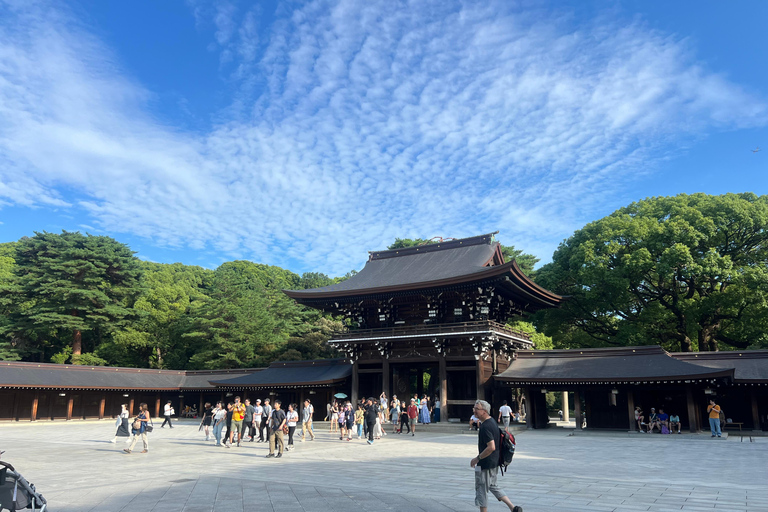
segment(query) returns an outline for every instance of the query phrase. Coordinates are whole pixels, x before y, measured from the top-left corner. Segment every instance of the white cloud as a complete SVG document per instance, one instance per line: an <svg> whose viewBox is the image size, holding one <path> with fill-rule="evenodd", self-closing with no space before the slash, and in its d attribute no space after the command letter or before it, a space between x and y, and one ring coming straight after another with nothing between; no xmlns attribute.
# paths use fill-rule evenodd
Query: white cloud
<svg viewBox="0 0 768 512"><path fill-rule="evenodd" d="M145 236L160 245L218 250L276 264L298 259L306 269L338 273L360 267L367 249L378 249L398 236L466 236L500 229L502 240L547 259L558 242L626 190L626 184L675 141L715 130L763 124L767 104L696 62L685 42L635 24L569 27L563 19L510 10L505 3L494 5L414 2L410 5L349 1L335 3L313 2L289 12L280 12L266 35L256 12L241 10L229 2L192 5L199 23L209 15L215 46L242 86L221 124L202 136L184 133L154 121L145 105L151 93L132 81L107 48L67 15L45 6L0 6L0 200L7 204L63 206L71 202L63 190L75 190L87 199L79 203L103 230Z"/></svg>

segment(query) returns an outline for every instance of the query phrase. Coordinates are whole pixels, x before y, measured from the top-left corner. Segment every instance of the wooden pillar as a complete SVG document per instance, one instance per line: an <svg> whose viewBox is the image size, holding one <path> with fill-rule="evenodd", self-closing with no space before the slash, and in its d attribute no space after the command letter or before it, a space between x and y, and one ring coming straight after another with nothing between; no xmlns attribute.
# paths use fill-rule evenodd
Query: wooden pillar
<svg viewBox="0 0 768 512"><path fill-rule="evenodd" d="M33 397L31 413L30 417L30 421L36 421L39 401L39 392L37 389L34 393L34 397Z"/></svg>
<svg viewBox="0 0 768 512"><path fill-rule="evenodd" d="M574 393L574 406L575 412L576 430L582 430L582 419L581 394L577 389Z"/></svg>
<svg viewBox="0 0 768 512"><path fill-rule="evenodd" d="M634 395L633 390L629 389L627 391L628 412L629 432L637 432L637 423L635 420L634 411L635 407L634 400Z"/></svg>
<svg viewBox="0 0 768 512"><path fill-rule="evenodd" d="M70 393L68 397L67 411L67 415L66 417L67 421L68 421L72 419L73 409L73 397L71 393Z"/></svg>
<svg viewBox="0 0 768 512"><path fill-rule="evenodd" d="M382 363L382 384L383 390L388 398L391 399L390 384L390 364L388 359L384 359Z"/></svg>
<svg viewBox="0 0 768 512"><path fill-rule="evenodd" d="M483 368L483 360L481 355L477 360L476 367L476 400L485 400L485 393L484 382L483 375L484 377Z"/></svg>
<svg viewBox="0 0 768 512"><path fill-rule="evenodd" d="M356 406L358 399L359 389L359 376L358 371L359 367L358 362L355 361L353 364L352 373L352 378L351 380L352 384L351 395L351 399L352 403Z"/></svg>
<svg viewBox="0 0 768 512"><path fill-rule="evenodd" d="M562 401L563 421L568 423L569 419L569 406L568 391L563 391L562 394Z"/></svg>
<svg viewBox="0 0 768 512"><path fill-rule="evenodd" d="M686 388L687 406L688 415L689 429L691 433L695 433L699 431L699 421L697 415L692 386L688 385Z"/></svg>
<svg viewBox="0 0 768 512"><path fill-rule="evenodd" d="M129 415L132 416L133 416L134 412L134 399L132 396L129 401Z"/></svg>
<svg viewBox="0 0 768 512"><path fill-rule="evenodd" d="M534 423L534 408L531 402L531 388L527 386L523 389L524 400L526 407L526 412L525 416L526 426L529 430L535 428Z"/></svg>
<svg viewBox="0 0 768 512"><path fill-rule="evenodd" d="M438 362L439 368L439 378L440 394L439 398L441 407L440 410L440 423L447 423L449 418L447 399L448 401L447 392L447 375L445 355L440 353Z"/></svg>
<svg viewBox="0 0 768 512"><path fill-rule="evenodd" d="M184 398L185 397L181 396L179 398L179 409L177 413L177 417L181 417L182 414L184 410Z"/></svg>
<svg viewBox="0 0 768 512"><path fill-rule="evenodd" d="M762 426L760 420L758 403L757 392L754 388L751 392L752 420L753 418L753 431L762 431Z"/></svg>
<svg viewBox="0 0 768 512"><path fill-rule="evenodd" d="M155 409L155 413L154 417L156 418L160 417L161 400L160 395L157 395L156 398Z"/></svg>
<svg viewBox="0 0 768 512"><path fill-rule="evenodd" d="M199 403L198 414L199 414L201 418L204 410L204 400L203 393L199 391Z"/></svg>
<svg viewBox="0 0 768 512"><path fill-rule="evenodd" d="M103 393L100 400L99 413L99 418L100 420L104 418L105 412L106 394Z"/></svg>
<svg viewBox="0 0 768 512"><path fill-rule="evenodd" d="M55 399L55 393L51 393L49 390L49 401L48 399L49 404L47 417L49 420L53 420L54 409Z"/></svg>

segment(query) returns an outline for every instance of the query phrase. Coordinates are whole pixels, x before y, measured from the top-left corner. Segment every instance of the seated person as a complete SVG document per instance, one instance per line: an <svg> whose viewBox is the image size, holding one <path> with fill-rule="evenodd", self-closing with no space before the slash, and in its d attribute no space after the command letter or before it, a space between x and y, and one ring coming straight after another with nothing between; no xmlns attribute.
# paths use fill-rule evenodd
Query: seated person
<svg viewBox="0 0 768 512"><path fill-rule="evenodd" d="M478 418L473 414L470 419L469 424L469 429L472 430L472 429L477 430L479 429L480 422Z"/></svg>
<svg viewBox="0 0 768 512"><path fill-rule="evenodd" d="M677 428L677 433L681 435L681 428L680 419L678 415L672 414L674 415L670 415L669 420L669 425L670 432L674 431L675 428Z"/></svg>
<svg viewBox="0 0 768 512"><path fill-rule="evenodd" d="M644 427L646 425L644 421L645 417L642 410L640 406L636 406L634 412L635 418L639 431L643 433L645 432Z"/></svg>
<svg viewBox="0 0 768 512"><path fill-rule="evenodd" d="M663 409L660 408L659 411L658 418L658 422L660 426L660 430L663 434L663 427L666 427L669 433L669 415L665 414Z"/></svg>
<svg viewBox="0 0 768 512"><path fill-rule="evenodd" d="M655 408L651 408L651 411L649 416L648 425L648 433L652 433L654 428L654 427L658 427L661 433L661 425L659 421L658 416L655 410Z"/></svg>
<svg viewBox="0 0 768 512"><path fill-rule="evenodd" d="M197 418L197 406L195 405L193 405L190 411L190 417Z"/></svg>

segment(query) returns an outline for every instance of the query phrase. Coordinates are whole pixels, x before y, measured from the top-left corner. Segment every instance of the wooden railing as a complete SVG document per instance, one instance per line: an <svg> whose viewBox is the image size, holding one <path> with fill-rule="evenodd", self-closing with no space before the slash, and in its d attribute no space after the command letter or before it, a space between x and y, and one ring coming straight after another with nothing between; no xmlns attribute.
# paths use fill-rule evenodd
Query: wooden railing
<svg viewBox="0 0 768 512"><path fill-rule="evenodd" d="M332 333L333 341L348 339L406 336L422 336L427 337L432 335L447 334L460 334L465 333L491 331L519 339L530 340L530 334L512 329L503 324L488 320L483 321L473 321L453 323L414 325L367 329L346 329Z"/></svg>

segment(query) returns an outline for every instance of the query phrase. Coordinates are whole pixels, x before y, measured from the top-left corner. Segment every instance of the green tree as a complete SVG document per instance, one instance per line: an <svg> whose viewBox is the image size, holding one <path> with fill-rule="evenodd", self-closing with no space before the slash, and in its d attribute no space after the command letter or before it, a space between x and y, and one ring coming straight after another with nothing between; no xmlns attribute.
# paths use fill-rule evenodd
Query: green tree
<svg viewBox="0 0 768 512"><path fill-rule="evenodd" d="M82 353L83 333L93 334L95 346L104 334L127 324L133 316L132 303L139 291L138 284L141 271L138 260L127 246L105 236L94 236L65 231L60 234L41 232L32 237L20 240L17 246L13 276L2 291L2 296L12 303L3 333L13 338L24 337L40 345L44 338L58 337L61 332L69 333L73 362L77 363Z"/></svg>
<svg viewBox="0 0 768 512"><path fill-rule="evenodd" d="M711 351L721 348L746 348L766 339L768 311L768 197L745 193L714 196L699 194L652 198L634 203L579 230L556 250L552 262L539 269L537 283L569 298L561 308L537 313L535 323L553 338L555 346L598 346L660 344L672 350L690 351L694 350Z"/></svg>

